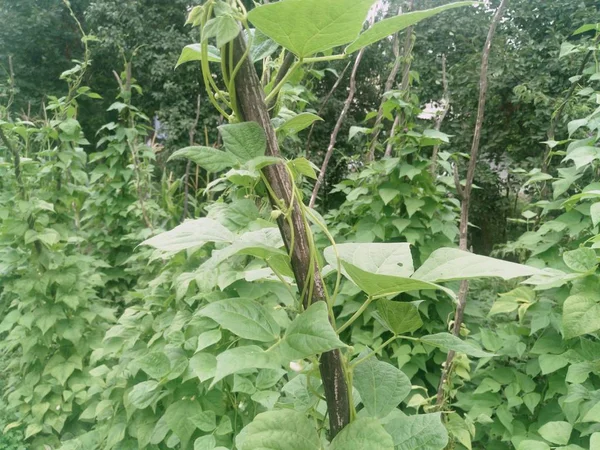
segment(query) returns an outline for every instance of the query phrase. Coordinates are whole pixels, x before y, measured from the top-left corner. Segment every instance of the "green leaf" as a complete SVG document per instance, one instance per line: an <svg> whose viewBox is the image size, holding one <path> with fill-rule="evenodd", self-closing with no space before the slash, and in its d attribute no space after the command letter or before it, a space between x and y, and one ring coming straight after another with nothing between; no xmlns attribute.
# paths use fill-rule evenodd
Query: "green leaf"
<svg viewBox="0 0 600 450"><path fill-rule="evenodd" d="M299 57L306 57L352 42L360 33L368 12L375 0L284 0L279 2L260 6L251 10L247 17L257 29Z"/></svg>
<svg viewBox="0 0 600 450"><path fill-rule="evenodd" d="M446 352L451 350L457 352L463 353L470 356L477 357L491 357L495 355L484 351L480 348L469 342L464 341L452 334L443 332L444 333L439 333L422 337L419 340L423 343L436 347Z"/></svg>
<svg viewBox="0 0 600 450"><path fill-rule="evenodd" d="M217 47L220 48L237 37L241 30L241 28L237 21L230 15L225 14L220 16L210 19L203 28L202 41L212 38L216 38Z"/></svg>
<svg viewBox="0 0 600 450"><path fill-rule="evenodd" d="M360 418L355 420L345 427L342 430L332 441L329 450L394 450L394 444L392 438L381 425L378 420L370 418Z"/></svg>
<svg viewBox="0 0 600 450"><path fill-rule="evenodd" d="M591 435L590 442L590 450L600 450L600 432L596 432Z"/></svg>
<svg viewBox="0 0 600 450"><path fill-rule="evenodd" d="M483 256L452 248L443 248L434 251L421 267L414 273L413 277L420 280L434 282L438 282L487 277L497 277L508 280L513 278L531 276L542 272L538 269L523 265Z"/></svg>
<svg viewBox="0 0 600 450"><path fill-rule="evenodd" d="M166 422L168 426L179 438L181 442L181 448L186 449L192 436L196 429L200 429L203 431L212 431L216 426L212 426L211 419L214 423L214 413L204 412L198 402L188 399L184 399L171 404L165 412Z"/></svg>
<svg viewBox="0 0 600 450"><path fill-rule="evenodd" d="M361 35L345 49L345 53L349 54L361 49L386 37L396 33L425 19L440 13L446 10L459 7L475 5L478 2L470 1L461 1L426 10L418 11L399 15L395 17L389 18L376 23Z"/></svg>
<svg viewBox="0 0 600 450"><path fill-rule="evenodd" d="M564 356L560 355L543 354L539 356L538 360L542 374L545 375L555 372L568 365L568 360Z"/></svg>
<svg viewBox="0 0 600 450"><path fill-rule="evenodd" d="M174 252L202 246L208 242L225 242L232 243L235 239L235 235L222 225L214 220L207 218L202 218L194 220L187 220L182 224L167 232L162 233L143 242L141 245L147 245L163 251L169 251Z"/></svg>
<svg viewBox="0 0 600 450"><path fill-rule="evenodd" d="M303 175L309 178L317 180L317 175L315 169L310 161L303 157L300 157L295 159L288 162L288 166L292 169L292 171L299 175Z"/></svg>
<svg viewBox="0 0 600 450"><path fill-rule="evenodd" d="M539 428L538 433L546 440L552 443L562 445L567 445L569 441L572 431L572 427L570 423L562 421L557 421L553 422L549 422L545 424Z"/></svg>
<svg viewBox="0 0 600 450"><path fill-rule="evenodd" d="M194 445L194 450L214 450L216 446L216 441L214 436L212 435L206 435L208 436L203 436L195 440Z"/></svg>
<svg viewBox="0 0 600 450"><path fill-rule="evenodd" d="M409 217L412 217L416 212L420 210L421 207L425 206L425 201L419 198L405 198L404 201L407 211Z"/></svg>
<svg viewBox="0 0 600 450"><path fill-rule="evenodd" d="M403 277L410 277L414 271L413 266L413 260L410 248L410 244L404 243L370 243L360 244L348 243L326 248L324 252L324 256L327 262L334 267L337 267L338 263L336 255L336 250L341 260L351 264L360 269L375 274L391 275Z"/></svg>
<svg viewBox="0 0 600 450"><path fill-rule="evenodd" d="M384 326L397 335L414 332L421 327L423 323L416 306L410 303L398 302L385 299L381 299L377 301L377 318L381 321Z"/></svg>
<svg viewBox="0 0 600 450"><path fill-rule="evenodd" d="M600 223L600 202L598 202L591 205L590 210L591 219L594 227L599 225Z"/></svg>
<svg viewBox="0 0 600 450"><path fill-rule="evenodd" d="M432 413L428 414L416 415L398 418L388 422L385 426L386 431L392 436L395 450L443 450L448 443L448 434L442 422L440 413Z"/></svg>
<svg viewBox="0 0 600 450"><path fill-rule="evenodd" d="M551 450L550 446L549 446L545 443L540 441L528 440L524 440L519 443L517 450Z"/></svg>
<svg viewBox="0 0 600 450"><path fill-rule="evenodd" d="M150 377L158 380L166 376L170 371L170 360L163 352L153 352L143 356L139 359L135 360L135 362L140 368L142 370L147 373Z"/></svg>
<svg viewBox="0 0 600 450"><path fill-rule="evenodd" d="M448 289L435 284L415 279L395 276L374 274L360 269L353 265L343 261L342 264L345 270L344 274L356 284L362 290L370 296L382 296L395 295L406 292L421 290L442 290L454 299L454 293Z"/></svg>
<svg viewBox="0 0 600 450"><path fill-rule="evenodd" d="M584 147L579 147L572 151L565 157L563 161L573 161L576 169L580 169L584 167L588 166L594 161L600 158L600 149L596 147L590 146L582 146ZM578 121L574 121L568 124L570 125Z"/></svg>
<svg viewBox="0 0 600 450"><path fill-rule="evenodd" d="M159 383L156 381L146 381L135 385L129 393L128 398L132 406L138 409L143 409L153 404L160 396Z"/></svg>
<svg viewBox="0 0 600 450"><path fill-rule="evenodd" d="M363 405L371 416L382 418L389 414L407 397L411 390L411 383L408 377L400 370L390 364L377 360L374 355L358 364L354 370L353 380L353 384L360 394Z"/></svg>
<svg viewBox="0 0 600 450"><path fill-rule="evenodd" d="M323 119L317 115L312 113L304 112L291 117L287 120L281 125L277 128L277 132L288 134L296 134L312 125L316 121L323 121Z"/></svg>
<svg viewBox="0 0 600 450"><path fill-rule="evenodd" d="M385 205L387 205L396 197L400 194L400 191L395 187L390 182L388 187L386 183L381 186L378 190L378 192Z"/></svg>
<svg viewBox="0 0 600 450"><path fill-rule="evenodd" d="M243 123L223 125L218 128L220 132L226 149L234 155L242 164L260 156L264 156L266 149L266 137L264 131L257 122L244 122Z"/></svg>
<svg viewBox="0 0 600 450"><path fill-rule="evenodd" d="M577 272L587 272L593 270L597 266L598 262L597 256L595 250L583 247L572 251L566 251L563 255L563 259L566 265L571 269Z"/></svg>
<svg viewBox="0 0 600 450"><path fill-rule="evenodd" d="M586 334L593 333L600 329L600 299L597 292L593 293L578 294L568 297L563 304L562 326L565 339L569 339Z"/></svg>
<svg viewBox="0 0 600 450"><path fill-rule="evenodd" d="M193 146L178 150L171 155L168 161L179 159L188 159L195 163L209 172L219 172L237 165L238 162L236 158L230 153L219 150L212 147L198 146Z"/></svg>
<svg viewBox="0 0 600 450"><path fill-rule="evenodd" d="M326 302L319 301L314 303L296 317L288 327L284 336L278 347L281 358L285 361L299 360L331 350L346 347L344 343L340 341L337 334L332 327L329 321L328 311Z"/></svg>
<svg viewBox="0 0 600 450"><path fill-rule="evenodd" d="M217 329L205 332L201 333L198 337L196 352L199 352L217 343L221 340L222 335L221 330Z"/></svg>
<svg viewBox="0 0 600 450"><path fill-rule="evenodd" d="M185 63L193 61L202 61L202 55L201 44L192 44L184 47L178 60L175 67L176 68ZM208 62L220 62L221 60L220 54L218 49L212 46L208 46Z"/></svg>
<svg viewBox="0 0 600 450"><path fill-rule="evenodd" d="M314 424L305 414L292 410L280 410L265 412L257 415L252 422L242 429L236 438L236 449L241 450L321 450L321 443Z"/></svg>
<svg viewBox="0 0 600 450"><path fill-rule="evenodd" d="M212 383L211 388L219 381L225 377L232 374L249 369L276 369L280 368L279 360L276 355L270 352L266 352L258 346L241 346L226 351L218 355L215 375Z"/></svg>
<svg viewBox="0 0 600 450"><path fill-rule="evenodd" d="M198 314L210 318L226 329L240 337L263 342L270 342L278 338L280 333L280 327L266 308L257 302L253 300L241 298L232 298L211 303L202 309Z"/></svg>
<svg viewBox="0 0 600 450"><path fill-rule="evenodd" d="M250 54L251 59L255 62L260 61L269 56L273 53L279 48L278 44L258 30L255 29L251 29L252 37L252 44Z"/></svg>
<svg viewBox="0 0 600 450"><path fill-rule="evenodd" d="M189 366L191 370L198 378L202 382L206 381L215 376L217 361L216 356L208 353L204 353L200 352L195 354L189 361Z"/></svg>

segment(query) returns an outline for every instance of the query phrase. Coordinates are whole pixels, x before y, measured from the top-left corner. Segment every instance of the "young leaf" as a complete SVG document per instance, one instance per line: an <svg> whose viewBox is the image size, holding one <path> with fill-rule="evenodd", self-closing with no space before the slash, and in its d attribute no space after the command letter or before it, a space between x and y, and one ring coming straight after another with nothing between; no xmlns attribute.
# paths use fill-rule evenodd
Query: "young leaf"
<svg viewBox="0 0 600 450"><path fill-rule="evenodd" d="M227 242L232 243L235 239L235 235L219 223L209 218L202 218L194 220L187 220L182 224L167 232L162 233L143 242L141 245L147 245L163 251L169 251L174 252L202 246L208 242Z"/></svg>
<svg viewBox="0 0 600 450"><path fill-rule="evenodd" d="M397 335L413 332L420 328L423 324L416 306L412 304L384 299L377 300L377 318L381 321L384 326Z"/></svg>
<svg viewBox="0 0 600 450"><path fill-rule="evenodd" d="M321 443L314 424L305 414L294 410L279 410L266 412L257 415L252 422L242 429L236 438L236 449L241 450L255 450L259 449L272 450L321 450Z"/></svg>
<svg viewBox="0 0 600 450"><path fill-rule="evenodd" d="M587 272L592 270L598 265L598 259L595 250L583 247L572 251L566 251L563 255L563 259L566 265L571 269L577 272Z"/></svg>
<svg viewBox="0 0 600 450"><path fill-rule="evenodd" d="M359 35L368 12L375 0L284 0L279 2L263 5L255 8L248 14L248 18L257 29L299 57L307 57L353 41Z"/></svg>
<svg viewBox="0 0 600 450"><path fill-rule="evenodd" d="M381 425L378 420L370 418L359 418L348 425L334 438L328 450L394 450L394 444L392 438Z"/></svg>
<svg viewBox="0 0 600 450"><path fill-rule="evenodd" d="M323 119L317 115L311 113L305 112L296 115L285 121L276 131L279 132L289 134L296 134L301 131L313 124L316 121L323 121Z"/></svg>
<svg viewBox="0 0 600 450"><path fill-rule="evenodd" d="M191 44L184 47L175 67L176 68L185 63L193 61L201 61L202 57L201 44ZM208 58L209 62L221 62L220 54L218 49L214 47L209 45L208 48Z"/></svg>
<svg viewBox="0 0 600 450"><path fill-rule="evenodd" d="M383 418L392 412L407 396L411 390L411 383L408 377L400 370L390 364L378 361L373 355L364 361L358 364L354 370L353 382L354 386L360 394L362 402L369 414L374 417Z"/></svg>
<svg viewBox="0 0 600 450"><path fill-rule="evenodd" d="M307 310L297 316L287 329L278 349L278 350L283 361L290 361L302 359L335 349L345 347L345 344L339 340L338 336L332 327L329 321L327 306L326 302L315 302Z"/></svg>
<svg viewBox="0 0 600 450"><path fill-rule="evenodd" d="M434 251L421 267L414 273L413 277L420 280L435 282L442 282L454 280L488 277L498 277L506 280L519 277L523 277L535 275L542 272L538 269L523 265L483 256L452 248L443 248Z"/></svg>
<svg viewBox="0 0 600 450"><path fill-rule="evenodd" d="M442 422L440 413L433 413L429 414L422 414L398 418L390 421L384 427L387 432L392 436L394 445L396 450L443 450L448 443L448 434Z"/></svg>
<svg viewBox="0 0 600 450"><path fill-rule="evenodd" d="M275 321L269 311L256 301L242 298L232 298L211 303L202 309L198 314L210 318L226 329L240 337L263 342L271 342L279 337L280 329L279 325Z"/></svg>
<svg viewBox="0 0 600 450"><path fill-rule="evenodd" d="M230 153L219 150L212 147L198 146L192 146L178 150L171 155L168 161L179 159L188 159L209 172L219 172L232 167L238 164L237 159Z"/></svg>
<svg viewBox="0 0 600 450"><path fill-rule="evenodd" d="M557 421L553 422L549 422L545 424L539 428L538 433L546 440L552 443L562 445L567 445L569 441L572 431L572 426L570 423L562 421Z"/></svg>
<svg viewBox="0 0 600 450"><path fill-rule="evenodd" d="M225 148L235 156L243 164L257 157L264 155L266 150L266 137L263 129L255 122L243 122L243 123L223 125L219 127Z"/></svg>
<svg viewBox="0 0 600 450"><path fill-rule="evenodd" d="M211 388L219 381L225 377L232 374L249 369L277 369L281 367L277 358L273 353L267 352L257 346L241 346L226 351L217 355L217 363L215 375L212 383Z"/></svg>
<svg viewBox="0 0 600 450"><path fill-rule="evenodd" d="M478 2L470 1L462 1L441 6L427 10L417 11L400 15L377 22L373 26L363 33L345 49L345 53L349 54L378 41L386 37L396 33L425 19L440 13L446 10L459 7L475 5Z"/></svg>
<svg viewBox="0 0 600 450"><path fill-rule="evenodd" d="M410 248L410 244L404 243L371 243L359 244L350 243L337 245L335 249L331 247L326 248L324 252L324 256L327 262L335 268L338 264L335 251L336 249L341 260L347 262L364 271L376 274L392 275L402 277L410 277L414 271L413 266L413 260Z"/></svg>
<svg viewBox="0 0 600 450"><path fill-rule="evenodd" d="M563 305L563 309L562 326L565 339L569 339L586 334L593 333L600 330L600 296L596 293L587 293L574 295L567 298Z"/></svg>
<svg viewBox="0 0 600 450"><path fill-rule="evenodd" d="M425 336L419 339L421 342L438 348L447 352L452 350L453 351L463 353L470 356L477 357L492 357L495 355L484 351L480 348L449 333L444 332Z"/></svg>
<svg viewBox="0 0 600 450"><path fill-rule="evenodd" d="M240 26L236 20L229 14L225 14L220 16L210 19L203 28L203 33L202 37L203 41L210 38L216 38L217 46L218 48L222 48L226 44L236 38L241 30Z"/></svg>

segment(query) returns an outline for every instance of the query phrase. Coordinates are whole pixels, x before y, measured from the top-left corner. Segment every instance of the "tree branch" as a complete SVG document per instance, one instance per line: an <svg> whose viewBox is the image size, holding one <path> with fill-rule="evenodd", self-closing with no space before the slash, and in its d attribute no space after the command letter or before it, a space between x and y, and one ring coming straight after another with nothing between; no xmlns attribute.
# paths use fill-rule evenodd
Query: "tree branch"
<svg viewBox="0 0 600 450"><path fill-rule="evenodd" d="M301 299L305 307L316 301L325 301L325 293L324 286L318 266L311 261L309 230L306 226L298 198L293 195L293 184L285 165L281 163L264 167L263 173L270 184L276 199L270 198L272 203L281 199L291 210L290 223L280 216L278 223L284 242L291 252L291 263L299 292L307 292L306 298ZM251 61L245 58L237 77L236 90L241 120L256 122L264 129L267 143L266 154L270 156L281 156L274 128L271 123L268 110L258 76ZM320 369L329 415L330 435L331 439L348 424L350 419L350 409L349 396L342 356L338 349L321 354ZM246 43L242 32L234 41L234 65L240 61L246 51ZM312 282L314 286L312 290L303 288ZM308 291L312 291L312 298L308 298Z"/></svg>
<svg viewBox="0 0 600 450"><path fill-rule="evenodd" d="M329 161L333 153L339 132L350 108L356 92L356 76L359 66L364 54L364 47L358 53L351 73L349 91L342 110L332 133L330 137L330 141L328 147L320 172L314 187L309 204L310 208L314 207L320 188L324 181Z"/></svg>
<svg viewBox="0 0 600 450"><path fill-rule="evenodd" d="M442 56L442 75L443 95L442 100L443 104L443 108L436 118L435 123L435 130L440 131L443 122L450 108L450 101L447 77L446 64L446 56L444 53ZM430 170L431 175L434 176L437 170L437 161L440 145L441 144L436 144L433 149Z"/></svg>
<svg viewBox="0 0 600 450"><path fill-rule="evenodd" d="M502 0L492 20L483 50L479 86L479 97L478 110L467 173L466 182L461 194L461 213L459 231L459 246L461 250L468 251L468 229L470 202L473 183L479 150L484 117L488 83L488 75L489 59L493 38L498 24L508 3L508 0ZM458 303L455 314L453 326L453 334L458 337L463 321L469 285L467 280L462 280L458 296ZM443 405L445 389L454 357L454 352L449 352L443 369L438 389L436 403L439 408Z"/></svg>

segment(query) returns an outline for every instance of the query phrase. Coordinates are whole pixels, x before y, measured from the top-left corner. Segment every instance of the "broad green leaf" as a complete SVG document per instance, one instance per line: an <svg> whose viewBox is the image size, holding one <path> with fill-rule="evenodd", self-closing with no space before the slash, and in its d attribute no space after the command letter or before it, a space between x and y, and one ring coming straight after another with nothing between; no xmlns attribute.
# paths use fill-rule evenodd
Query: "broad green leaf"
<svg viewBox="0 0 600 450"><path fill-rule="evenodd" d="M129 393L128 398L131 405L138 409L144 409L151 405L159 398L160 394L159 383L156 381L146 381L135 385Z"/></svg>
<svg viewBox="0 0 600 450"><path fill-rule="evenodd" d="M406 292L421 290L442 290L454 299L456 295L447 288L428 282L415 279L389 275L374 274L363 270L349 263L342 261L343 268L345 269L344 274L366 293L370 296L384 297L390 295L395 295Z"/></svg>
<svg viewBox="0 0 600 450"><path fill-rule="evenodd" d="M590 450L600 450L600 432L596 432L591 435L590 442Z"/></svg>
<svg viewBox="0 0 600 450"><path fill-rule="evenodd" d="M586 334L593 333L600 329L600 297L597 292L594 293L586 293L574 295L567 298L563 305L562 327L565 339L569 339Z"/></svg>
<svg viewBox="0 0 600 450"><path fill-rule="evenodd" d="M244 122L243 123L223 125L218 128L220 132L226 149L230 152L243 164L257 157L264 155L266 150L266 137L264 131L257 122Z"/></svg>
<svg viewBox="0 0 600 450"><path fill-rule="evenodd" d="M181 442L181 448L186 449L192 436L196 429L200 429L207 432L212 431L216 425L212 426L211 417L214 422L214 413L204 412L199 403L193 400L185 399L172 403L165 412L166 422L169 428L177 435Z"/></svg>
<svg viewBox="0 0 600 450"><path fill-rule="evenodd" d="M363 405L371 416L382 418L389 414L407 397L411 390L411 383L409 379L402 371L388 363L377 360L375 356L371 356L356 366L353 376L353 384L360 394Z"/></svg>
<svg viewBox="0 0 600 450"><path fill-rule="evenodd" d="M226 351L217 355L217 363L215 375L211 387L226 376L249 369L276 369L280 368L279 360L276 355L270 352L266 352L258 346L241 346Z"/></svg>
<svg viewBox="0 0 600 450"><path fill-rule="evenodd" d="M405 206L409 217L411 217L418 211L419 211L421 207L425 206L425 201L419 198L405 198L404 201Z"/></svg>
<svg viewBox="0 0 600 450"><path fill-rule="evenodd" d="M498 277L507 280L514 278L531 276L540 273L540 270L532 267L474 254L473 253L451 248L443 248L434 251L421 267L414 273L413 277L421 280L433 282L441 282L466 279L488 277Z"/></svg>
<svg viewBox="0 0 600 450"><path fill-rule="evenodd" d="M547 422L539 428L538 433L546 440L552 443L562 445L567 445L569 441L572 431L572 424L563 421Z"/></svg>
<svg viewBox="0 0 600 450"><path fill-rule="evenodd" d="M581 421L584 422L600 422L600 402L598 402L590 409L589 409Z"/></svg>
<svg viewBox="0 0 600 450"><path fill-rule="evenodd" d="M425 19L433 16L446 10L459 7L475 5L478 2L470 1L462 1L448 4L435 8L398 15L398 16L386 19L376 23L361 35L345 49L345 53L349 54L361 49L386 37L396 33Z"/></svg>
<svg viewBox="0 0 600 450"><path fill-rule="evenodd" d="M265 412L257 415L252 422L242 429L236 438L236 449L241 450L321 450L321 443L314 423L306 414L293 410L280 410Z"/></svg>
<svg viewBox="0 0 600 450"><path fill-rule="evenodd" d="M549 446L545 443L540 441L528 440L524 440L519 443L517 450L551 450L550 446Z"/></svg>
<svg viewBox="0 0 600 450"><path fill-rule="evenodd" d="M408 333L415 331L421 327L423 323L416 306L412 304L384 299L377 300L377 317L389 330L398 335Z"/></svg>
<svg viewBox="0 0 600 450"><path fill-rule="evenodd" d="M217 329L201 333L198 337L196 352L199 352L217 343L221 340L222 335L221 330Z"/></svg>
<svg viewBox="0 0 600 450"><path fill-rule="evenodd" d="M349 243L337 245L335 249L331 247L326 248L324 252L324 256L327 262L334 267L338 266L335 250L337 250L340 259L364 271L376 274L390 275L402 277L410 277L414 271L413 266L413 260L410 248L410 244L404 243L371 243L359 244Z"/></svg>
<svg viewBox="0 0 600 450"><path fill-rule="evenodd" d="M195 440L194 445L194 450L214 450L216 446L216 441L214 436L212 435L206 435L208 436L203 436Z"/></svg>
<svg viewBox="0 0 600 450"><path fill-rule="evenodd" d="M226 14L212 18L207 22L202 31L203 32L202 37L203 41L212 38L216 38L217 47L220 48L237 37L241 30L241 28L237 21L230 15Z"/></svg>
<svg viewBox="0 0 600 450"><path fill-rule="evenodd" d="M169 161L176 159L188 159L195 163L204 169L209 172L219 172L223 170L228 169L238 164L237 159L230 153L216 149L212 147L198 146L194 146L181 149L173 153L169 159Z"/></svg>
<svg viewBox="0 0 600 450"><path fill-rule="evenodd" d="M395 450L443 450L448 443L448 434L442 422L440 413L432 413L430 414L421 414L399 418L392 420L385 425L386 431L392 436Z"/></svg>
<svg viewBox="0 0 600 450"><path fill-rule="evenodd" d="M446 352L451 350L457 352L463 353L469 356L478 357L491 357L495 355L482 350L482 349L477 346L469 342L461 340L461 339L449 333L444 332L431 335L428 335L420 338L421 342L438 348Z"/></svg>
<svg viewBox="0 0 600 450"><path fill-rule="evenodd" d="M248 16L251 23L260 31L299 57L306 57L352 42L359 35L368 12L375 0L284 0L279 2L263 5L253 9Z"/></svg>
<svg viewBox="0 0 600 450"><path fill-rule="evenodd" d="M379 195L383 201L385 205L387 205L395 198L400 194L400 192L397 188L392 185L393 186L386 187L386 184L383 184L378 190Z"/></svg>
<svg viewBox="0 0 600 450"><path fill-rule="evenodd" d="M201 61L202 55L201 44L191 44L184 47L179 58L175 67L177 68L182 64L193 61ZM208 62L220 62L221 60L220 54L218 49L212 46L208 46Z"/></svg>
<svg viewBox="0 0 600 450"><path fill-rule="evenodd" d="M577 272L587 272L592 270L598 265L598 259L595 250L588 248L582 247L572 251L566 251L563 255L563 259L566 265L571 269Z"/></svg>
<svg viewBox="0 0 600 450"><path fill-rule="evenodd" d="M345 427L332 441L329 450L394 450L394 444L392 438L381 425L378 420L370 418L360 418L355 420Z"/></svg>
<svg viewBox="0 0 600 450"><path fill-rule="evenodd" d="M169 231L162 233L143 242L141 245L148 245L160 250L174 252L202 246L208 242L225 242L232 243L235 239L235 235L222 225L214 220L207 218L202 218L194 220L189 220Z"/></svg>
<svg viewBox="0 0 600 450"><path fill-rule="evenodd" d="M294 173L298 175L302 175L312 179L317 179L317 175L315 169L310 161L303 157L300 157L290 161L287 163L290 168Z"/></svg>
<svg viewBox="0 0 600 450"><path fill-rule="evenodd" d="M284 336L278 347L281 358L285 361L299 360L331 350L346 347L332 327L329 321L328 311L326 302L321 301L314 303L296 317L288 327Z"/></svg>
<svg viewBox="0 0 600 450"><path fill-rule="evenodd" d="M590 208L590 212L592 221L594 227L599 225L600 223L600 202L599 202L592 204Z"/></svg>
<svg viewBox="0 0 600 450"><path fill-rule="evenodd" d="M542 374L546 375L555 372L568 365L568 359L561 355L544 354L540 355L538 360Z"/></svg>
<svg viewBox="0 0 600 450"><path fill-rule="evenodd" d="M204 307L198 314L210 318L226 329L242 338L264 342L269 342L278 338L280 333L280 327L266 308L257 302L253 300L241 298L232 298L211 303Z"/></svg>
<svg viewBox="0 0 600 450"><path fill-rule="evenodd" d="M280 132L288 134L296 134L301 131L305 129L311 125L316 121L323 121L323 119L317 115L312 113L304 112L294 116L287 120L281 125L277 128L277 132Z"/></svg>
<svg viewBox="0 0 600 450"><path fill-rule="evenodd" d="M575 165L576 169L580 169L591 164L591 163L597 159L600 159L600 149L596 147L590 146L582 146L584 147L579 147L572 151L565 157L563 161L572 161ZM572 123L578 121L574 121L569 124L570 126Z"/></svg>
<svg viewBox="0 0 600 450"><path fill-rule="evenodd" d="M216 356L212 354L199 352L195 354L189 361L189 367L194 375L196 375L201 382L206 381L214 377L216 369L217 361Z"/></svg>
<svg viewBox="0 0 600 450"><path fill-rule="evenodd" d="M149 375L150 377L158 380L166 376L171 371L170 360L163 352L151 352L134 361L139 367L139 368Z"/></svg>
<svg viewBox="0 0 600 450"><path fill-rule="evenodd" d="M256 62L261 60L269 56L273 53L279 48L278 44L258 30L254 29L251 29L252 37L252 44L250 52L250 56L252 60Z"/></svg>

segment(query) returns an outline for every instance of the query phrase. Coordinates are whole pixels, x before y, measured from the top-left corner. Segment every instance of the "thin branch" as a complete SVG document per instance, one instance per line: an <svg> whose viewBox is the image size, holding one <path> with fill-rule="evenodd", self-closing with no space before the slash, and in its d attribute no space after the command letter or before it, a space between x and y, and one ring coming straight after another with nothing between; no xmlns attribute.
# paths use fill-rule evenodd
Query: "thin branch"
<svg viewBox="0 0 600 450"><path fill-rule="evenodd" d="M291 52L287 52L278 71L275 79L273 83L273 89L280 85L280 83L284 80L291 68L295 60L295 55ZM271 101L266 104L269 110L274 107L277 101L278 94L273 97Z"/></svg>
<svg viewBox="0 0 600 450"><path fill-rule="evenodd" d="M350 60L346 65L343 70L338 77L336 81L324 99L317 113L320 117L332 96L339 86L347 70L351 64ZM310 154L310 148L312 137L313 132L316 122L312 122L314 123L311 125L307 139L306 150L306 157L308 158Z"/></svg>
<svg viewBox="0 0 600 450"><path fill-rule="evenodd" d="M412 52L415 41L414 26L412 26L407 29L407 33L404 48L403 58L404 62L401 87L401 91L406 99L407 99L410 82L410 72L412 60ZM387 141L385 153L385 157L391 156L393 145L393 140L397 128L401 119L404 121L404 115L402 112L398 112L395 117L388 141Z"/></svg>
<svg viewBox="0 0 600 450"><path fill-rule="evenodd" d="M186 167L184 178L184 195L183 214L182 221L188 217L189 193L189 180L192 160L188 160ZM193 122L189 130L189 145L193 147L195 140L196 129L198 125L200 116L201 98L199 93L197 97L196 110L196 114Z"/></svg>
<svg viewBox="0 0 600 450"><path fill-rule="evenodd" d="M359 66L364 54L364 48L358 52L350 77L350 83L348 95L334 129L330 137L330 141L328 147L321 169L313 190L309 204L310 208L314 207L319 190L324 181L329 161L333 153L339 132L350 108L352 102L354 98L356 90L356 77Z"/></svg>
<svg viewBox="0 0 600 450"><path fill-rule="evenodd" d="M442 99L443 107L442 111L437 116L435 122L435 130L440 132L441 126L449 111L450 107L450 101L446 65L446 56L444 53L442 56L442 75L443 95ZM437 170L437 161L440 145L441 144L436 144L433 149L430 170L431 175L434 176Z"/></svg>
<svg viewBox="0 0 600 450"><path fill-rule="evenodd" d="M399 40L399 33L394 34L393 49L395 60L384 86L384 94L391 90L395 81L403 59L400 57ZM380 103L371 135L371 142L367 160L371 161L374 159L375 149L381 129L381 125L383 118L385 97ZM398 14L402 13L401 9L400 7ZM412 2L411 4L411 10L412 8Z"/></svg>
<svg viewBox="0 0 600 450"><path fill-rule="evenodd" d="M509 1L503 0L496 11L491 23L483 50L479 86L479 99L478 110L467 173L466 182L461 194L461 213L459 231L459 246L461 250L468 251L468 227L470 202L473 183L479 150L484 117L488 83L488 73L489 59L493 38L498 24ZM467 280L462 280L458 296L458 303L455 314L453 326L453 334L458 337L463 321L469 285ZM454 358L454 352L450 351L447 356L438 388L436 403L439 408L444 404L445 388Z"/></svg>
<svg viewBox="0 0 600 450"><path fill-rule="evenodd" d="M9 151L12 155L13 159L13 163L15 175L21 196L23 200L25 197L25 189L22 178L20 161L20 157L19 153L12 143L8 138L0 126L0 140L2 140Z"/></svg>

